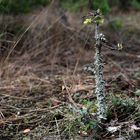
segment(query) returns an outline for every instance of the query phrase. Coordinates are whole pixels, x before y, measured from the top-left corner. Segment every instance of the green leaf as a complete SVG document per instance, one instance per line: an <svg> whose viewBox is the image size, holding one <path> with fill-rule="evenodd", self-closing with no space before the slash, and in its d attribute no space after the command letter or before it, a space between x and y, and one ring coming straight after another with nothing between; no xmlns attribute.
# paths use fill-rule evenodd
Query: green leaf
<svg viewBox="0 0 140 140"><path fill-rule="evenodd" d="M123 48L122 44L118 43L117 46L118 50L122 50Z"/></svg>
<svg viewBox="0 0 140 140"><path fill-rule="evenodd" d="M140 96L140 89L139 89L135 91L135 95Z"/></svg>
<svg viewBox="0 0 140 140"><path fill-rule="evenodd" d="M98 16L94 18L94 21L98 24L103 24L104 22L104 18L102 16Z"/></svg>
<svg viewBox="0 0 140 140"><path fill-rule="evenodd" d="M92 22L93 22L91 18L88 18L84 20L86 21L82 22L86 25L92 24Z"/></svg>

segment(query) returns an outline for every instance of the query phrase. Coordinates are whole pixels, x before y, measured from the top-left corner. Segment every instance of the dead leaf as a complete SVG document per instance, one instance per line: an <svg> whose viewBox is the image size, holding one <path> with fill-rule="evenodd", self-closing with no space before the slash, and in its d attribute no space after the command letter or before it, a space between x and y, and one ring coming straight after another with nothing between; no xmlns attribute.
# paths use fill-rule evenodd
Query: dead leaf
<svg viewBox="0 0 140 140"><path fill-rule="evenodd" d="M29 133L31 130L28 128L24 130L23 133Z"/></svg>
<svg viewBox="0 0 140 140"><path fill-rule="evenodd" d="M107 128L107 131L111 133L113 133L117 131L122 127L120 126L111 126Z"/></svg>
<svg viewBox="0 0 140 140"><path fill-rule="evenodd" d="M139 131L140 129L140 127L135 126L137 125L132 125L131 128L131 130L134 130Z"/></svg>

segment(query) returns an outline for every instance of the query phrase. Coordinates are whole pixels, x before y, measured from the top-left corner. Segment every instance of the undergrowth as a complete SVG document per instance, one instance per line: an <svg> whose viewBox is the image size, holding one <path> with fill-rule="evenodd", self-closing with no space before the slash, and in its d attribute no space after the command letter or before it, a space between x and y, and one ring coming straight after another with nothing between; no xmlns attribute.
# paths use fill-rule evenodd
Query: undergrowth
<svg viewBox="0 0 140 140"><path fill-rule="evenodd" d="M0 10L1 14L5 14L3 13L9 14L13 13L14 14L26 13L31 11L33 9L38 6L42 6L40 5L44 6L48 5L50 2L50 0L32 0L34 1L30 0L27 1L23 0L19 0L21 1L15 0L1 0L0 3Z"/></svg>

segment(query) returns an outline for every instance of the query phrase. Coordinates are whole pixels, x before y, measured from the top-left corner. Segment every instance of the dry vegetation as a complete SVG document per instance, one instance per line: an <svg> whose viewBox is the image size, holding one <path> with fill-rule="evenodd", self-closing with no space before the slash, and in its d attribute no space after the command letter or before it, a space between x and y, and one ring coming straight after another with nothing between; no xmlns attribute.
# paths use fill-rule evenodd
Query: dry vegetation
<svg viewBox="0 0 140 140"><path fill-rule="evenodd" d="M63 17L60 12L50 9L45 9L42 11L36 11L31 14L24 16L10 17L8 16L2 17L3 25L6 29L5 22L6 22L10 32L2 32L7 35L3 37L0 43L1 47L0 78L1 76L0 87L0 140L22 139L27 140L34 139L32 140L71 139L111 139L113 140L118 138L127 139L139 139L140 135L140 89L140 62L140 43L139 39L140 35L139 21L140 17L140 13L130 13L128 18L126 14L118 16L124 20L124 24L122 28L114 31L110 25L111 21L107 21L105 25L102 27L102 31L109 36L111 41L118 40L123 42L124 48L122 52L108 51L105 47L103 52L106 65L105 64L106 91L109 108L108 120L98 131L98 124L94 115L96 111L96 100L95 95L91 92L94 88L94 83L90 74L83 72L83 66L92 62L94 54L94 42L92 41L94 28L82 26L80 22L81 15L74 15L67 13ZM75 112L75 108L79 108L83 109L89 106L89 103L91 105L88 117ZM113 133L109 133L106 129L110 126L117 126L118 130ZM16 35L12 34L12 28L15 27ZM18 26L22 26L22 30L19 31Z"/></svg>

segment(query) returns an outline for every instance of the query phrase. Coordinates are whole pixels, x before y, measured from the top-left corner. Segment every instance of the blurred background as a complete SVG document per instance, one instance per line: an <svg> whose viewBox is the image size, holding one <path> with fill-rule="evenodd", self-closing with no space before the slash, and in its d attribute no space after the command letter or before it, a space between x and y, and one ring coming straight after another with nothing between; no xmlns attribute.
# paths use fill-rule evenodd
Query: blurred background
<svg viewBox="0 0 140 140"><path fill-rule="evenodd" d="M100 8L103 13L105 17L105 24L101 27L101 31L105 34L111 43L115 44L118 42L124 44L124 52L127 53L131 52L135 55L140 53L137 49L139 42L138 35L139 37L139 22L140 16L139 12L140 8L140 0L76 0L78 1L70 0L69 1L63 0L27 0L29 1L21 0L0 0L0 14L1 12L0 21L0 54L2 58L2 62L11 61L19 56L18 61L26 54L29 60L33 60L41 62L41 64L45 61L45 65L49 65L49 70L51 71L55 69L54 66L58 67L59 70L61 66L68 67L66 66L74 67L77 62L82 65L88 60L85 59L92 59L84 57L80 58L81 50L93 50L94 42L93 35L94 37L94 27L91 26L87 27L83 26L83 16L87 15L88 11L93 11ZM114 53L104 49L109 53ZM86 54L91 52L82 53ZM50 62L50 58L53 59ZM133 41L137 41L134 43Z"/></svg>
<svg viewBox="0 0 140 140"><path fill-rule="evenodd" d="M57 126L52 123L47 123L57 120L51 117L55 115L57 110L54 106L60 105L64 102L69 102L68 92L72 96L78 93L78 98L75 102L80 98L83 99L95 99L93 92L94 81L91 75L83 71L83 67L93 62L94 54L94 26L83 26L83 18L89 11L93 11L100 8L105 18L105 23L100 27L100 31L106 36L109 42L113 45L121 42L123 46L123 51L113 51L108 48L103 47L102 50L105 66L105 76L107 93L117 94L123 101L128 98L137 96L137 101L139 101L140 77L140 0L0 0L0 83L0 105L1 109L0 114L1 119L0 124L0 139L19 139L24 136L28 136L20 132L29 127L33 130L31 134L38 140L45 135L59 135L68 136L78 134L77 129L73 130L75 126L75 118L72 118L66 111L63 115L60 107L61 112L58 116L59 121L57 122L61 130L56 132ZM118 121L125 118L128 118L132 111L131 110L124 114L128 107L122 109L122 112L118 116ZM43 112L44 108L52 111ZM80 96L81 93L87 94L87 96ZM36 109L38 109L38 111L29 112ZM19 120L18 114L22 116ZM121 111L118 107L118 111L116 114ZM133 120L133 116L128 119ZM112 102L108 103L112 106ZM124 117L120 117L123 113ZM73 124L68 128L69 124ZM106 135L105 131L102 135Z"/></svg>

